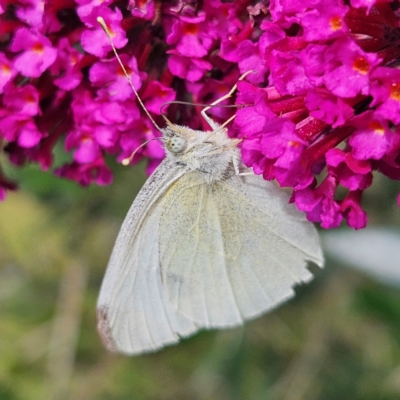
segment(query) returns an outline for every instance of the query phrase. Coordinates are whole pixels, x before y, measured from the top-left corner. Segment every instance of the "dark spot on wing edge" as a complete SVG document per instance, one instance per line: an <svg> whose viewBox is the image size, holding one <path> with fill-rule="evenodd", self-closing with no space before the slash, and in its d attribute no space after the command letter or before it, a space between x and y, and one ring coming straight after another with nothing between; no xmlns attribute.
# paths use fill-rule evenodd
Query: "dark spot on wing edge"
<svg viewBox="0 0 400 400"><path fill-rule="evenodd" d="M108 307L102 306L97 309L97 327L102 341L104 345L108 350L113 351L117 351L116 343L114 341L108 319Z"/></svg>

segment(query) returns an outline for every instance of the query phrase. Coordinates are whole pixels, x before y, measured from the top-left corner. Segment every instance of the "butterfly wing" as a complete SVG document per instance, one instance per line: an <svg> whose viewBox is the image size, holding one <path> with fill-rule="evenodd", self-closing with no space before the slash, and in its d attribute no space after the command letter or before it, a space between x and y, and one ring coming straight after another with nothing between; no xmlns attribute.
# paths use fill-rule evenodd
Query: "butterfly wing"
<svg viewBox="0 0 400 400"><path fill-rule="evenodd" d="M104 343L109 350L116 350L128 354L136 354L148 351L154 351L166 345L179 341L180 336L187 336L198 329L195 323L183 316L177 313L168 300L165 289L161 282L159 257L158 230L162 209L162 196L169 186L185 172L167 159L165 159L145 184L132 205L126 217L116 241L101 289L98 301L98 328Z"/></svg>
<svg viewBox="0 0 400 400"><path fill-rule="evenodd" d="M293 285L311 280L312 275L306 267L308 260L322 266L323 258L318 235L314 227L293 205L289 205L287 195L272 183L264 181L260 176L233 177L225 181L209 184L197 184L202 180L195 176L202 172L191 172L182 177L167 192L160 220L159 235L162 239L159 244L162 282L166 289L169 300L178 311L201 327L210 328L235 326L247 319L253 318L273 308L294 295Z"/></svg>

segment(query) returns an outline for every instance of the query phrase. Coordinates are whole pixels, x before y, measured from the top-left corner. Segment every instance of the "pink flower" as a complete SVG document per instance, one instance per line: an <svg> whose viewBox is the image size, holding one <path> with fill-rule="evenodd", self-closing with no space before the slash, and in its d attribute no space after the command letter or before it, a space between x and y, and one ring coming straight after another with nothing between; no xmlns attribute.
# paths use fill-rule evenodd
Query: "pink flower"
<svg viewBox="0 0 400 400"><path fill-rule="evenodd" d="M351 3L352 7L357 8L365 8L367 9L367 13L369 13L371 9L377 1L375 0L351 0Z"/></svg>
<svg viewBox="0 0 400 400"><path fill-rule="evenodd" d="M263 90L267 94L260 103L259 88L240 83L238 102L254 105L238 111L234 125L236 135L243 138L242 151L244 162L267 179L275 179L282 185L295 188L293 198L299 208L307 213L308 219L320 223L325 228L336 227L344 217L348 224L357 229L366 225L366 216L360 205L362 191L368 188L372 181L372 170L376 168L392 178L400 179L399 151L400 145L397 130L390 129L390 125L400 120L397 97L398 71L385 64L400 57L396 42L399 21L390 8L381 4L372 18L364 10L352 9L335 0L325 2L319 1L293 2L272 0L270 8L273 23L287 30L294 24L299 25L290 35L279 37L266 46L264 56L270 69L269 86ZM294 133L300 140L296 140L289 133L275 122L277 118L291 120L294 124ZM345 199L336 198L336 190L339 184L351 190ZM237 61L237 49L229 46L229 60ZM322 184L316 188L313 175L326 175ZM278 141L270 134L266 134L266 126L276 130ZM341 150L334 148L344 141L348 144ZM379 21L386 25L378 29L375 24ZM375 39L367 41L367 35ZM285 137L290 139L284 144Z"/></svg>
<svg viewBox="0 0 400 400"><path fill-rule="evenodd" d="M201 115L201 107L171 103L161 111L163 103L175 100L209 104L227 93L243 73L251 71L239 84L237 94L224 101L222 105L237 105L238 109L219 107L210 108L209 115L222 124L235 113L235 122L229 125L229 136L241 138L241 150L244 163L266 179L273 180L293 190L292 201L313 221L328 229L336 227L344 220L356 230L366 225L367 217L362 207L362 194L368 190L374 175L381 173L391 179L400 180L400 77L398 66L400 58L400 15L394 1L356 0L278 0L238 1L212 0L146 1L78 0L71 2L39 2L25 0L12 7L0 4L2 48L0 55L0 138L7 156L17 167L27 162L38 163L44 171L52 168L54 146L62 142L73 161L53 171L59 176L74 180L83 185L111 183L112 175L105 162L106 157L114 157L120 162L136 151L132 163L147 158L150 173L164 156L158 133L140 107L112 51L107 38L96 19L100 16L104 18L132 82L154 119L161 125L163 121L160 114L164 112L171 121L203 130L210 128ZM4 197L4 191L11 188L0 169L0 197Z"/></svg>
<svg viewBox="0 0 400 400"><path fill-rule="evenodd" d="M68 164L56 169L55 172L56 175L62 177L77 181L77 182L83 186L87 186L93 183L95 183L101 186L105 185L109 185L112 181L112 174L109 168L105 164L103 158L99 158L88 163L80 164L75 162Z"/></svg>
<svg viewBox="0 0 400 400"><path fill-rule="evenodd" d="M268 58L271 70L271 79L277 91L282 95L303 95L317 85L309 80L305 69L308 63L303 61L301 52L296 49L300 48L304 46L304 42L285 38L274 46L267 50L268 52ZM279 48L284 49L284 51L280 50ZM278 49L273 48L278 46Z"/></svg>
<svg viewBox="0 0 400 400"><path fill-rule="evenodd" d="M387 121L374 116L376 115L372 111L368 111L359 116L353 118L351 122L356 128L349 140L349 143L352 147L352 152L355 158L362 160L373 159L381 159L387 152L390 146L392 140L393 134L388 125Z"/></svg>
<svg viewBox="0 0 400 400"><path fill-rule="evenodd" d="M321 89L322 90L309 91L305 99L306 104L311 116L328 124L335 128L344 125L354 114L354 109L348 103L346 100L336 96L327 90Z"/></svg>
<svg viewBox="0 0 400 400"><path fill-rule="evenodd" d="M57 54L56 49L53 48L49 39L35 30L26 28L20 28L15 33L10 50L19 53L14 62L14 66L17 71L28 77L39 77L48 67L52 65L56 58Z"/></svg>
<svg viewBox="0 0 400 400"><path fill-rule="evenodd" d="M316 2L314 7L310 7L301 14L301 24L304 31L304 38L308 41L319 41L341 36L348 33L348 29L345 23L344 18L349 9L347 6L335 0L327 0L323 2Z"/></svg>
<svg viewBox="0 0 400 400"><path fill-rule="evenodd" d="M360 190L349 192L349 193L340 204L341 211L349 226L355 229L360 229L364 228L367 224L367 214L362 209L360 205L362 191Z"/></svg>
<svg viewBox="0 0 400 400"><path fill-rule="evenodd" d="M350 152L347 153L337 148L329 150L326 154L326 159L330 175L335 176L342 185L350 190L365 189L372 183L372 166L370 162L355 159Z"/></svg>
<svg viewBox="0 0 400 400"><path fill-rule="evenodd" d="M13 87L8 87L4 95L3 100L4 105L14 114L19 114L25 116L35 116L40 113L39 102L39 94L37 90L33 85L27 85L22 87L17 88Z"/></svg>
<svg viewBox="0 0 400 400"><path fill-rule="evenodd" d="M127 100L132 94L132 90L128 81L121 67L116 59L105 62L99 62L93 65L90 70L89 79L94 85L103 88L99 91L99 95L106 93L108 97L122 101ZM137 63L135 58L128 59L127 55L122 55L121 59L129 75L136 90L139 90L142 84L141 75L145 79L145 74L139 74L137 67Z"/></svg>
<svg viewBox="0 0 400 400"><path fill-rule="evenodd" d="M83 78L83 74L80 67L80 62L83 58L83 55L71 46L66 38L62 38L58 44L58 48L57 57L50 69L53 75L58 76L53 83L63 90L72 90L80 84Z"/></svg>
<svg viewBox="0 0 400 400"><path fill-rule="evenodd" d="M42 23L44 11L44 1L32 0L26 0L19 2L18 6L16 10L16 14L19 19L32 27L37 27Z"/></svg>
<svg viewBox="0 0 400 400"><path fill-rule="evenodd" d="M376 112L376 116L390 121L395 124L400 124L400 70L386 67L380 67L375 70L372 76L373 81L370 92L374 99L370 106L372 107L377 106Z"/></svg>
<svg viewBox="0 0 400 400"><path fill-rule="evenodd" d="M119 130L123 129L133 121L141 118L140 111L136 102L129 100L123 102L115 101L106 97L98 99L93 103L94 111L90 118L92 118L97 122L106 125L117 125Z"/></svg>
<svg viewBox="0 0 400 400"><path fill-rule="evenodd" d="M34 121L28 116L17 114L5 116L4 118L0 118L0 132L4 138L8 141L15 141L20 147L25 148L30 148L37 145L43 136L36 125Z"/></svg>
<svg viewBox="0 0 400 400"><path fill-rule="evenodd" d="M345 98L353 97L359 94L365 95L369 94L370 79L369 73L380 63L380 59L376 54L366 53L353 41L347 37L338 39L334 44L329 46L323 45L310 45L302 52L303 62L305 66L305 72L311 84L318 87L324 85L329 91L335 95Z"/></svg>
<svg viewBox="0 0 400 400"><path fill-rule="evenodd" d="M127 125L121 136L120 145L122 151L117 159L121 162L125 159L130 157L135 150L136 152L132 162L134 164L140 160L144 156L154 159L157 164L161 161L165 154L160 142L156 140L153 140L146 145L139 148L144 142L159 137L159 133L156 132L153 125L147 120L141 119L133 121L130 125Z"/></svg>
<svg viewBox="0 0 400 400"><path fill-rule="evenodd" d="M321 184L321 185L314 190L311 188L302 189L294 193L294 200L297 206L300 210L305 211L308 219L313 222L320 222L323 228L329 228L338 227L342 219L340 207L334 196L338 183L336 179L328 176Z"/></svg>
<svg viewBox="0 0 400 400"><path fill-rule="evenodd" d="M142 94L142 99L144 102L147 109L151 112L157 114L161 114L161 108L164 103L174 100L176 94L174 90L163 85L161 82L153 81L148 84L144 90Z"/></svg>
<svg viewBox="0 0 400 400"><path fill-rule="evenodd" d="M193 18L189 18L182 16L180 18L176 18L168 23L170 26L170 32L166 40L168 44L175 45L176 50L180 55L190 57L202 57L206 55L211 46L213 41L211 36L207 32L205 19L207 15L203 14Z"/></svg>
<svg viewBox="0 0 400 400"><path fill-rule="evenodd" d="M212 69L212 64L205 60L200 58L186 57L179 55L175 50L173 53L171 49L170 53L171 55L168 60L168 66L170 70L174 75L183 79L187 79L189 82L194 82L198 81L203 78L204 74L208 71Z"/></svg>
<svg viewBox="0 0 400 400"><path fill-rule="evenodd" d="M155 2L153 0L139 1L134 0L130 0L129 3L128 7L130 10L133 16L147 20L153 20L155 16L156 8Z"/></svg>
<svg viewBox="0 0 400 400"><path fill-rule="evenodd" d="M99 7L100 5L105 6L111 5L110 4L114 1L112 0L75 0L78 5L77 10L76 10L81 20L81 21L86 22L90 19L95 9ZM92 18L92 24L94 24L94 20Z"/></svg>
<svg viewBox="0 0 400 400"><path fill-rule="evenodd" d="M255 91L247 90L247 86L242 85L238 88L243 88L238 97L242 103L253 102L254 106L240 109L236 112L235 124L239 132L239 137L245 136L249 138L261 135L262 131L271 120L276 118L276 114L271 110L267 103L268 95L266 92L256 89Z"/></svg>
<svg viewBox="0 0 400 400"><path fill-rule="evenodd" d="M85 30L82 34L81 39L81 43L84 50L91 54L95 55L99 57L104 57L111 49L108 39L97 21L97 17L102 17L105 21L110 30L112 37L114 46L117 48L123 47L127 42L126 33L121 27L122 15L121 11L117 8L113 11L104 5L100 6L82 10L82 8L77 9L80 12L82 20L89 29Z"/></svg>
<svg viewBox="0 0 400 400"><path fill-rule="evenodd" d="M82 130L70 132L66 139L65 145L67 151L77 147L77 149L74 154L74 160L79 163L82 164L90 163L101 156L100 147L96 141L92 129L94 128L91 126L86 128L86 131L83 126L81 129Z"/></svg>
<svg viewBox="0 0 400 400"><path fill-rule="evenodd" d="M5 54L0 52L0 93L2 93L6 84L12 80L16 74L16 72L12 64L5 55Z"/></svg>

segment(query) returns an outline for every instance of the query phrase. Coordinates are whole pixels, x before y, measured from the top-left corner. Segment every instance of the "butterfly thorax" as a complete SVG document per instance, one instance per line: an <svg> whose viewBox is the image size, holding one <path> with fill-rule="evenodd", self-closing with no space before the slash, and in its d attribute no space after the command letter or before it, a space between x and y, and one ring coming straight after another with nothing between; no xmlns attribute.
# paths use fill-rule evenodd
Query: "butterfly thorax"
<svg viewBox="0 0 400 400"><path fill-rule="evenodd" d="M167 156L177 164L188 171L196 171L206 184L227 179L235 174L235 165L238 166L240 162L239 151L237 147L239 140L229 138L225 128L217 129L213 131L201 131L195 130L185 127L174 125L163 130L165 145Z"/></svg>

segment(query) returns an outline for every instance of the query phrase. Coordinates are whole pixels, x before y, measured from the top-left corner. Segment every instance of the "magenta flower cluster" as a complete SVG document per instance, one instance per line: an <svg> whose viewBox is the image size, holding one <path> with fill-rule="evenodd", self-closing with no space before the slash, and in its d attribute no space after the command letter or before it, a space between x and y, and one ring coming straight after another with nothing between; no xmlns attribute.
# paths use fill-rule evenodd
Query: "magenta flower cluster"
<svg viewBox="0 0 400 400"><path fill-rule="evenodd" d="M244 163L267 180L276 179L280 185L293 189L292 201L307 214L308 219L326 228L337 227L344 218L348 225L357 229L366 226L367 217L361 206L362 192L372 184L372 171L378 171L392 179L400 180L400 10L397 2L386 0L262 0L258 1L188 0L131 0L127 1L99 0L1 0L0 8L0 142L12 163L19 166L27 162L37 162L44 171L53 166L53 148L61 140L72 161L55 169L57 176L73 179L83 185L94 183L105 185L112 181L112 174L105 161L105 156L110 153L120 162L147 140L160 136L140 108L97 20L99 16L104 18L112 34L112 39L133 82L147 108L161 125L161 104L173 100L188 100L188 92L192 102L208 104L226 94L242 74L252 70L238 86L236 117L229 134L242 139L241 148ZM201 108L171 104L166 110L170 121L195 128L210 129L200 115ZM133 163L144 158L149 159L148 171L152 172L165 154L158 141L152 141L137 151ZM5 191L17 187L0 171L0 198L5 198ZM215 120L224 121L232 114L232 108L210 109ZM337 188L346 188L346 194L339 199Z"/></svg>

